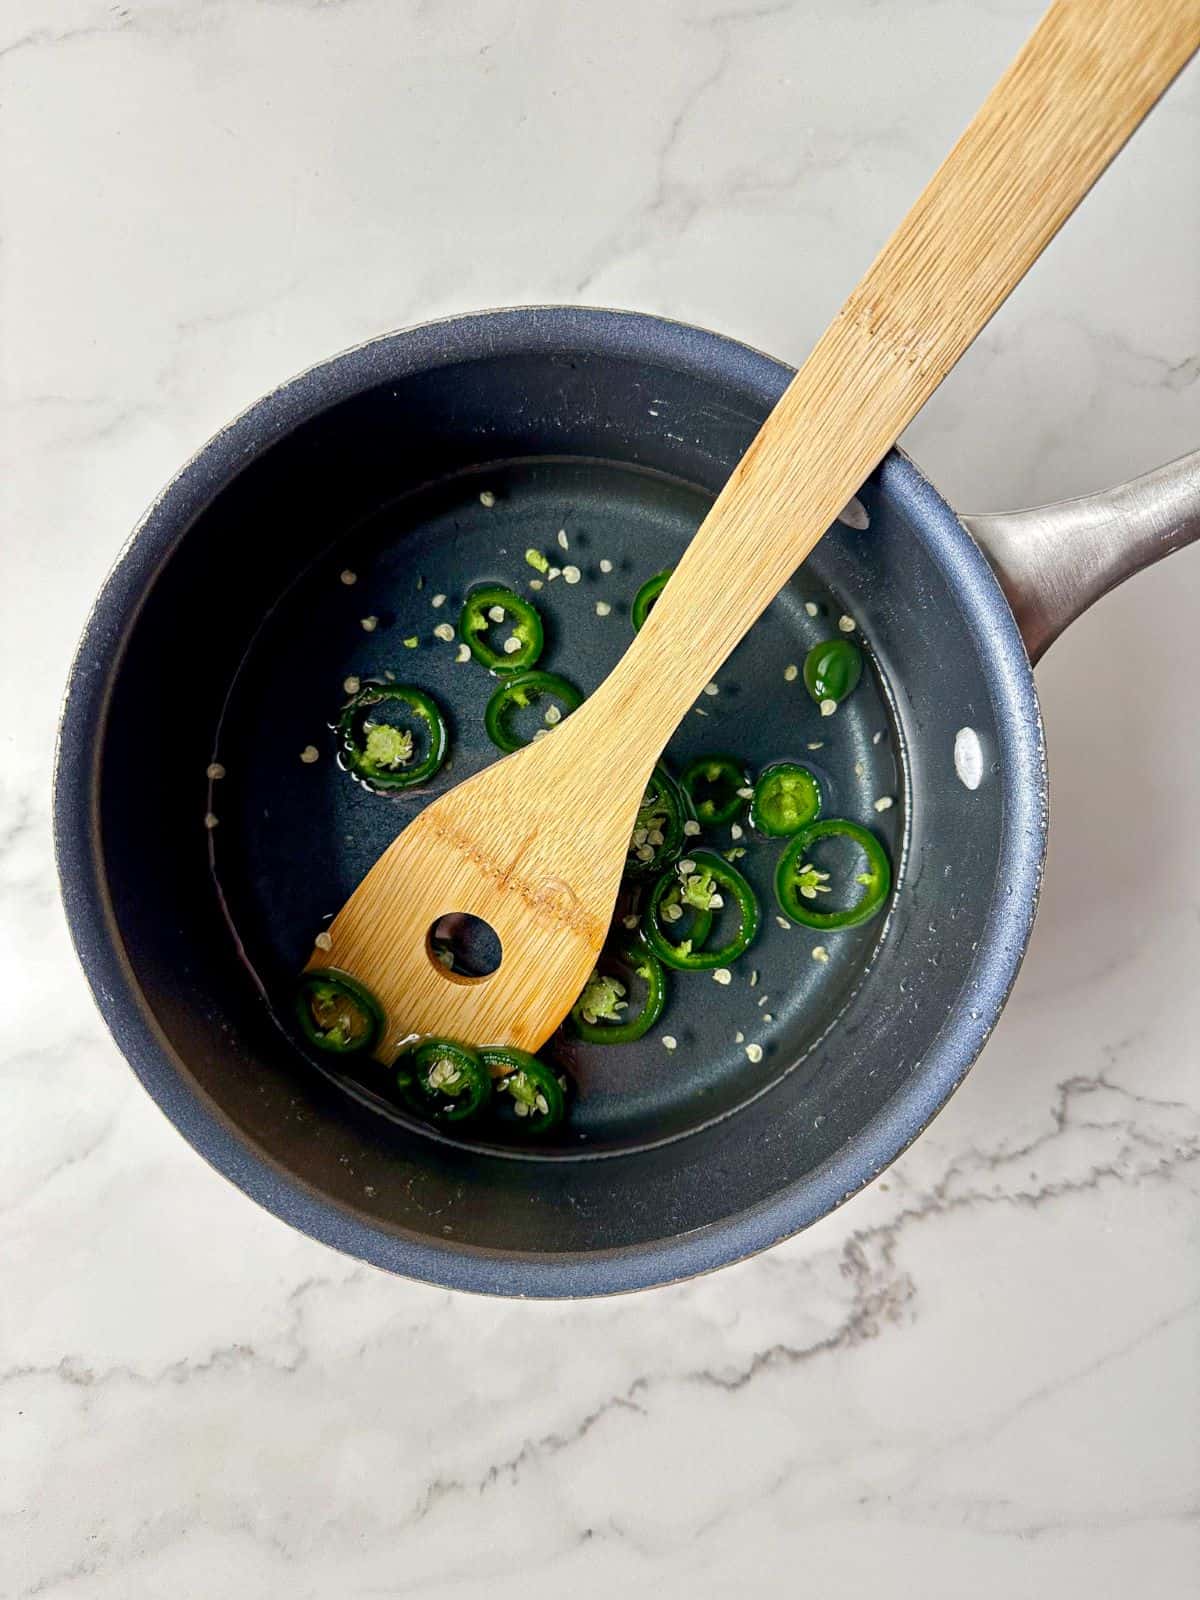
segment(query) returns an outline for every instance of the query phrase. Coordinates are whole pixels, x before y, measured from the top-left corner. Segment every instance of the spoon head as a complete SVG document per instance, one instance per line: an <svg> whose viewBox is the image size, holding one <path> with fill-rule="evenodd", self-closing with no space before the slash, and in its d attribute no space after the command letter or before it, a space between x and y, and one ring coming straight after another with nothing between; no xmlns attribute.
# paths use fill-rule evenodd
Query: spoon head
<svg viewBox="0 0 1200 1600"><path fill-rule="evenodd" d="M595 775L578 770L564 726L548 738L491 766L437 799L413 820L375 863L328 928L330 947L314 950L308 965L345 971L372 991L388 1021L375 1055L387 1064L414 1035L438 1035L474 1046L509 1044L534 1052L550 1037L587 981L607 932L641 788L626 796L610 793L602 806L595 803ZM466 913L487 923L500 941L500 964L485 977L451 970L439 956L432 932L445 918Z"/></svg>

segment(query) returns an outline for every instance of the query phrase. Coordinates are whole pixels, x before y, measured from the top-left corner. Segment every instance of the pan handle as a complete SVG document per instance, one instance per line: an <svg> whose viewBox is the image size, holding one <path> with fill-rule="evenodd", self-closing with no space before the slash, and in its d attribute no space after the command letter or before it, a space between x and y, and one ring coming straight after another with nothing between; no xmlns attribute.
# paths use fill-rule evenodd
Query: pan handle
<svg viewBox="0 0 1200 1600"><path fill-rule="evenodd" d="M993 567L1012 608L1032 662L1036 663L1061 632L1101 597L1135 573L1200 538L1200 453L1199 449L1145 475L1101 493L1034 508L999 514L963 515L961 519Z"/></svg>

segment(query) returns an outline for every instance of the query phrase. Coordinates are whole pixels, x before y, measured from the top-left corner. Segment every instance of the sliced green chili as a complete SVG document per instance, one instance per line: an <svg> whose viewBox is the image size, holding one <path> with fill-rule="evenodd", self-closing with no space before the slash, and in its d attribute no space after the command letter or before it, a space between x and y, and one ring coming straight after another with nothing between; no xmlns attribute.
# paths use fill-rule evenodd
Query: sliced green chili
<svg viewBox="0 0 1200 1600"><path fill-rule="evenodd" d="M756 781L749 817L751 825L760 832L772 837L789 836L816 819L820 813L822 798L818 780L807 767L790 763L779 763L764 770Z"/></svg>
<svg viewBox="0 0 1200 1600"><path fill-rule="evenodd" d="M478 1114L490 1099L492 1087L488 1072L479 1054L465 1046L443 1038L432 1037L423 1040L397 1058L397 1086L408 1104L420 1114L442 1122L455 1123L464 1121Z"/></svg>
<svg viewBox="0 0 1200 1600"><path fill-rule="evenodd" d="M755 894L741 873L713 852L695 851L658 879L651 892L642 929L647 944L665 965L680 970L708 970L728 965L745 951L758 933L761 913ZM725 906L727 892L740 918L737 932L723 945L711 950L705 947L713 912ZM688 907L697 909L700 919L709 918L707 927L699 921L682 941L673 941L665 930L678 924Z"/></svg>
<svg viewBox="0 0 1200 1600"><path fill-rule="evenodd" d="M511 717L516 710L526 708L542 697L546 697L557 703L548 708L545 718L546 726L551 726L582 704L583 696L575 686L556 674L535 670L521 673L504 681L491 696L485 709L485 728L490 739L502 752L510 753L531 741L519 737L511 727Z"/></svg>
<svg viewBox="0 0 1200 1600"><path fill-rule="evenodd" d="M684 826L688 816L682 792L662 762L655 767L639 808L627 853L625 872L628 878L642 878L656 875L678 858L684 839Z"/></svg>
<svg viewBox="0 0 1200 1600"><path fill-rule="evenodd" d="M831 818L809 824L790 841L779 862L775 879L776 895L781 909L792 921L821 930L833 930L861 925L875 916L886 902L891 887L891 867L884 848L874 835L858 824L842 819ZM821 838L844 837L857 845L866 859L866 867L854 878L863 890L856 903L839 911L822 912L817 907L820 897L831 892L828 881L830 876L806 858L812 846Z"/></svg>
<svg viewBox="0 0 1200 1600"><path fill-rule="evenodd" d="M343 765L369 787L378 791L406 789L427 781L438 771L447 756L447 727L442 713L432 697L412 686L374 682L363 687L342 710L337 728ZM412 732L372 717L373 708L394 702L404 705L424 733L425 755L418 757Z"/></svg>
<svg viewBox="0 0 1200 1600"><path fill-rule="evenodd" d="M501 585L488 585L473 590L466 599L459 617L459 632L476 660L493 672L508 673L527 670L533 667L542 652L544 640L543 624L535 607L522 596ZM488 638L489 629L502 627L509 623L501 650L494 649Z"/></svg>
<svg viewBox="0 0 1200 1600"><path fill-rule="evenodd" d="M638 590L632 603L631 612L631 621L635 632L640 631L659 596L673 572L673 568L666 568L649 578Z"/></svg>
<svg viewBox="0 0 1200 1600"><path fill-rule="evenodd" d="M804 680L810 696L823 710L832 703L832 710L854 690L860 680L863 664L862 651L846 638L836 638L817 644L807 654L804 665Z"/></svg>
<svg viewBox="0 0 1200 1600"><path fill-rule="evenodd" d="M570 1013L574 1032L586 1042L605 1045L632 1042L644 1036L660 1017L665 1000L666 982L662 965L657 956L641 943L626 942L602 950L596 967ZM645 996L638 1011L628 1016L628 986L617 974L634 975L645 984Z"/></svg>
<svg viewBox="0 0 1200 1600"><path fill-rule="evenodd" d="M514 1047L498 1046L482 1049L480 1055L493 1081L497 1110L507 1103L524 1133L539 1134L548 1130L562 1120L565 1108L564 1083L551 1067L534 1056Z"/></svg>
<svg viewBox="0 0 1200 1600"><path fill-rule="evenodd" d="M714 825L729 822L741 814L749 797L741 791L749 789L749 776L743 764L729 754L715 754L697 758L686 767L681 775L680 784L700 822Z"/></svg>
<svg viewBox="0 0 1200 1600"><path fill-rule="evenodd" d="M301 977L297 999L297 1016L308 1043L323 1051L345 1055L369 1052L377 1042L384 1027L384 1018L379 1004L366 988L347 974L332 968L309 969Z"/></svg>

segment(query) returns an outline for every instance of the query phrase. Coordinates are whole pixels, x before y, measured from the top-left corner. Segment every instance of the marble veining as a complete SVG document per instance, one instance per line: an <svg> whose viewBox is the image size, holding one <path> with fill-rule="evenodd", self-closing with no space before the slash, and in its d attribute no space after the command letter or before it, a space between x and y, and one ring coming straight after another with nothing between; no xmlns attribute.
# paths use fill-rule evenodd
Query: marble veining
<svg viewBox="0 0 1200 1600"><path fill-rule="evenodd" d="M1200 767L1188 697L1199 668L1200 555L1194 549L1135 581L1070 630L1039 669L1050 751L1054 822L1043 904L1025 971L981 1064L928 1133L864 1195L800 1239L712 1278L607 1303L489 1303L393 1280L297 1236L209 1172L147 1100L100 1025L68 949L49 856L48 787L57 700L85 610L133 522L164 479L223 421L287 374L389 326L484 305L557 299L629 305L715 326L799 360L1026 33L1040 7L1028 0L752 1L557 6L546 0L9 1L0 17L3 602L0 661L9 712L0 735L0 960L10 980L0 1067L0 1597L130 1600L168 1595L423 1597L876 1595L1178 1599L1200 1568L1200 1072L1200 895L1194 834ZM911 429L905 443L939 486L967 510L996 509L1096 488L1194 447L1200 437L1200 78L1192 67Z"/></svg>

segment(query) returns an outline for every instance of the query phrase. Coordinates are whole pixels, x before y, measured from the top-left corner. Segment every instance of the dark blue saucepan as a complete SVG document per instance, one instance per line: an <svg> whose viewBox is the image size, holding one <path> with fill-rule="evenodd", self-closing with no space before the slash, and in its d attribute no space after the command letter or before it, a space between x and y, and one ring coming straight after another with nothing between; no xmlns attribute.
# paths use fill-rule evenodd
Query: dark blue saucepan
<svg viewBox="0 0 1200 1600"><path fill-rule="evenodd" d="M480 725L487 678L431 638L436 593L453 609L470 581L517 576L526 546L549 547L565 527L585 581L545 591L550 665L590 689L628 642L627 601L641 580L675 558L792 375L784 365L714 334L636 314L548 307L468 316L384 337L307 372L262 400L212 440L156 500L115 567L90 617L68 685L56 772L55 825L63 893L78 953L110 1029L146 1087L199 1152L263 1206L329 1244L408 1276L480 1292L589 1296L669 1282L751 1254L811 1224L880 1173L919 1133L963 1079L994 1025L1027 948L1048 823L1042 731L1030 664L1072 617L1126 575L1200 535L1200 456L1108 495L1016 516L960 520L908 459L893 452L725 669L708 719L688 717L671 753L735 747L751 767L787 755L815 764L837 811L871 820L891 847L899 882L887 920L836 939L814 960L815 938L765 921L754 990L681 979L655 1036L616 1051L562 1047L580 1090L570 1124L551 1148L446 1140L408 1121L365 1075L337 1079L308 1058L271 1009L306 957L312 935L421 802L367 795L329 760L329 727L348 677L394 671L454 708L454 757L433 792L492 758ZM782 670L845 613L855 617L874 670L828 729ZM770 858L751 851L742 865L769 900Z"/></svg>

